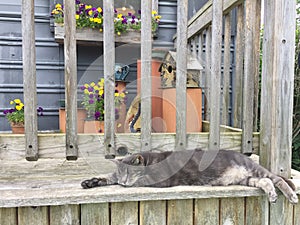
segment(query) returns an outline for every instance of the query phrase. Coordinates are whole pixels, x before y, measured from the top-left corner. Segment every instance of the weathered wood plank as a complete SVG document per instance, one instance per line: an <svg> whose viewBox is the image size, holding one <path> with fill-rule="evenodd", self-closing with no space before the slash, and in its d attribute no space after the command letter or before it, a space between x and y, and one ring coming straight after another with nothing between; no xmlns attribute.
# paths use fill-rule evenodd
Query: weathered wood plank
<svg viewBox="0 0 300 225"><path fill-rule="evenodd" d="M78 205L60 205L56 206L50 206L50 224L53 225L79 225L80 223L80 206Z"/></svg>
<svg viewBox="0 0 300 225"><path fill-rule="evenodd" d="M221 72L222 50L222 23L221 23L223 15L223 0L213 0L212 11L213 18L212 19L212 31L211 50L212 54L211 55L211 67L210 84L211 82L209 99L210 107L210 122L209 145L209 149L220 149L220 127L219 129L220 121L220 103L221 81Z"/></svg>
<svg viewBox="0 0 300 225"><path fill-rule="evenodd" d="M82 204L81 207L81 225L104 225L109 224L109 218L110 220L109 211L109 203L102 203L98 204Z"/></svg>
<svg viewBox="0 0 300 225"><path fill-rule="evenodd" d="M202 224L209 225L214 225L219 224L219 199L196 199L195 202L195 225L204 225Z"/></svg>
<svg viewBox="0 0 300 225"><path fill-rule="evenodd" d="M189 225L193 225L193 200L170 200L169 202L168 200L167 207L168 212L167 215L167 224L170 225L183 225L181 224Z"/></svg>
<svg viewBox="0 0 300 225"><path fill-rule="evenodd" d="M211 110L210 106L210 102L209 98L211 90L210 91L211 87L211 40L212 36L211 30L211 26L210 26L206 29L205 38L205 81L206 83L205 88L205 92L204 106L205 104L204 119L206 120L210 120L210 110Z"/></svg>
<svg viewBox="0 0 300 225"><path fill-rule="evenodd" d="M240 225L244 224L244 198L238 198L232 197L234 198L225 198L221 199L220 204L220 224L236 224Z"/></svg>
<svg viewBox="0 0 300 225"><path fill-rule="evenodd" d="M177 31L176 48L178 52L180 48L180 54L176 54L176 131L175 150L181 150L186 148L186 133L187 129L186 125L187 107L187 99L186 95L187 95L186 85L187 75L187 56L188 52L187 43L187 22L188 4L188 0L181 0L180 3L180 7L177 7Z"/></svg>
<svg viewBox="0 0 300 225"><path fill-rule="evenodd" d="M281 194L280 194L277 199L276 204L270 204L270 219L269 224L276 225L283 225L281 224L288 225L292 225L293 223L293 205L291 205L285 197Z"/></svg>
<svg viewBox="0 0 300 225"><path fill-rule="evenodd" d="M111 203L111 225L118 225L122 224L127 225L138 225L138 202L120 202L116 203Z"/></svg>
<svg viewBox="0 0 300 225"><path fill-rule="evenodd" d="M110 158L115 155L115 135L114 137L115 131L115 105L114 101L115 85L115 77L114 73L115 61L115 54L114 31L114 1L106 0L103 1L104 15L103 13L104 19L103 17L104 22L103 26L104 32L104 75L105 83L104 98L105 110L104 119L105 123L104 134L105 154Z"/></svg>
<svg viewBox="0 0 300 225"><path fill-rule="evenodd" d="M237 7L237 23L236 27L237 31L236 33L235 48L235 69L234 86L232 87L235 91L233 93L233 126L237 128L242 128L242 83L243 71L244 47L244 5L242 4Z"/></svg>
<svg viewBox="0 0 300 225"><path fill-rule="evenodd" d="M210 0L189 20L188 25L188 38L190 38L207 27L209 24L210 26L213 17L212 8L213 2L214 1ZM223 0L223 10L225 14L229 12L230 10L243 2L242 0Z"/></svg>
<svg viewBox="0 0 300 225"><path fill-rule="evenodd" d="M263 55L261 97L261 125L261 129L260 150L261 148L260 160L262 164L276 174L286 177L290 177L291 171L292 124L293 110L293 83L294 79L295 43L295 21L296 5L295 1L288 1L280 0L276 1L266 0L264 7L264 22Z"/></svg>
<svg viewBox="0 0 300 225"><path fill-rule="evenodd" d="M72 160L77 159L78 155L77 130L77 63L76 40L75 38L76 34L76 23L74 15L75 15L75 2L73 1L64 0L64 25L65 33L64 46L65 68L65 88L66 110L66 158Z"/></svg>
<svg viewBox="0 0 300 225"><path fill-rule="evenodd" d="M53 159L57 158L62 159L65 157L65 147L64 142L65 138L64 134L42 134L38 136L39 140L39 158L44 158ZM0 160L19 160L24 159L25 154L24 143L24 135L0 135ZM96 157L97 156L102 157L105 153L104 142L104 138L103 134L87 135L89 134L79 134L78 139L79 157L84 158ZM116 134L115 140L117 152L119 147L126 147L129 152L136 152L140 151L140 145L141 139L139 134ZM152 136L153 143L151 148L156 150L169 151L175 149L175 134L173 133L163 134L153 133ZM233 132L221 132L220 143L220 148L225 149L230 149L236 151L241 151L241 132L231 131ZM209 134L207 131L202 133L187 133L187 149L192 149L197 148L208 149L208 138ZM257 154L259 151L259 133L253 133L253 152ZM219 129L223 131L223 127Z"/></svg>
<svg viewBox="0 0 300 225"><path fill-rule="evenodd" d="M44 206L45 207L36 207L33 206L29 207L22 207L18 208L18 225L37 225L35 224L44 225L48 225L49 218L48 211L48 207Z"/></svg>
<svg viewBox="0 0 300 225"><path fill-rule="evenodd" d="M225 15L225 25L224 30L225 28L224 41L224 46L223 75L223 81L222 110L222 120L221 118L222 123L220 124L229 125L229 112L230 96L229 92L230 86L230 79L231 59L231 13L229 13Z"/></svg>
<svg viewBox="0 0 300 225"><path fill-rule="evenodd" d="M7 225L17 225L17 208L0 208L0 224Z"/></svg>
<svg viewBox="0 0 300 225"><path fill-rule="evenodd" d="M258 79L260 54L260 45L259 41L260 37L260 10L261 0L249 0L245 2L245 14L244 39L245 43L244 48L244 64L243 89L243 93L242 118L243 118L242 122L243 132L242 149L243 153L252 153L252 133L254 130L254 125L253 121L254 115L254 100L256 99L254 96L254 91L255 83L259 83L254 79Z"/></svg>
<svg viewBox="0 0 300 225"><path fill-rule="evenodd" d="M36 110L37 104L36 79L36 59L35 36L34 9L34 0L26 1L27 0L22 0L22 47L23 69L24 100L24 104L27 106L24 108L25 130L25 142L26 156L27 160L38 160L38 149L37 126L37 114Z"/></svg>
<svg viewBox="0 0 300 225"><path fill-rule="evenodd" d="M141 95L141 150L144 151L150 150L152 145L151 135L152 125L151 121L152 117L152 102L151 98L152 94L152 77L151 79L152 73L152 69L151 65L152 59L152 46L151 31L152 27L151 22L152 1L142 1L141 4L142 9L141 20L142 24L141 35Z"/></svg>
<svg viewBox="0 0 300 225"><path fill-rule="evenodd" d="M140 212L139 210L140 216L140 225L166 225L166 201L144 201L140 202Z"/></svg>
<svg viewBox="0 0 300 225"><path fill-rule="evenodd" d="M262 224L268 224L269 216L269 203L266 196L260 196L258 197L247 197L245 201L246 201L245 210L245 215L246 221L245 225Z"/></svg>
<svg viewBox="0 0 300 225"><path fill-rule="evenodd" d="M298 204L294 206L294 222L293 220L294 224L293 222L294 225L299 224L300 224L300 204ZM298 194L298 199L300 197Z"/></svg>

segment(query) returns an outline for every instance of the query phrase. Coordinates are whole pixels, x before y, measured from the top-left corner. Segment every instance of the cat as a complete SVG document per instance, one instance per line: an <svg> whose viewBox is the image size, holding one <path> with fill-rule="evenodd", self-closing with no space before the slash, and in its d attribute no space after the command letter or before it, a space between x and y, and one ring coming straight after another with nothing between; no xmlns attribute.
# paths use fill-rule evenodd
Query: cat
<svg viewBox="0 0 300 225"><path fill-rule="evenodd" d="M157 152L144 152L131 155L121 159L115 159L111 160L117 165L117 171L98 178L94 178L82 181L81 186L85 189L100 186L113 185L117 184L128 187L167 187L183 185L206 185L217 186L240 185L256 187L260 188L268 195L268 199L271 203L276 202L277 198L275 187L279 188L286 198L293 204L298 204L298 199L294 185L291 181L272 173L243 154L228 150L210 151L204 151L200 149L194 149L196 150Z"/></svg>

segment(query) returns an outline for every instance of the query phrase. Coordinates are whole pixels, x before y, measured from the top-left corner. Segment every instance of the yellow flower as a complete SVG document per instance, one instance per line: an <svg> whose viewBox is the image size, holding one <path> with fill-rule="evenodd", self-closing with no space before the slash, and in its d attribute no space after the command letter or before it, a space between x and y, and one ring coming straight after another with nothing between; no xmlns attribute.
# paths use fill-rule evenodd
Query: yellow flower
<svg viewBox="0 0 300 225"><path fill-rule="evenodd" d="M158 15L156 16L155 17L156 21L157 20L161 19L161 17L162 16Z"/></svg>
<svg viewBox="0 0 300 225"><path fill-rule="evenodd" d="M92 87L96 86L95 85L95 83L93 82L89 85Z"/></svg>
<svg viewBox="0 0 300 225"><path fill-rule="evenodd" d="M84 84L84 87L87 88L89 87L89 84Z"/></svg>
<svg viewBox="0 0 300 225"><path fill-rule="evenodd" d="M117 32L117 35L120 36L121 34L121 32Z"/></svg>
<svg viewBox="0 0 300 225"><path fill-rule="evenodd" d="M119 97L121 95L119 93L115 93L115 97Z"/></svg>
<svg viewBox="0 0 300 225"><path fill-rule="evenodd" d="M79 15L76 14L75 17L77 21L79 19Z"/></svg>
<svg viewBox="0 0 300 225"><path fill-rule="evenodd" d="M90 5L85 5L85 9L91 9L93 7Z"/></svg>
<svg viewBox="0 0 300 225"><path fill-rule="evenodd" d="M86 89L83 91L85 92L83 93L88 95L89 93L90 92Z"/></svg>
<svg viewBox="0 0 300 225"><path fill-rule="evenodd" d="M92 18L88 19L92 22L94 21L94 18Z"/></svg>
<svg viewBox="0 0 300 225"><path fill-rule="evenodd" d="M152 13L152 15L156 15L157 13L157 11L153 10Z"/></svg>
<svg viewBox="0 0 300 225"><path fill-rule="evenodd" d="M99 92L99 96L102 96L104 92L104 90L102 88Z"/></svg>
<svg viewBox="0 0 300 225"><path fill-rule="evenodd" d="M122 92L120 95L120 97L124 98L125 97L125 93Z"/></svg>
<svg viewBox="0 0 300 225"><path fill-rule="evenodd" d="M94 22L101 24L102 23L102 19L100 18L96 18L95 17Z"/></svg>
<svg viewBox="0 0 300 225"><path fill-rule="evenodd" d="M123 14L122 16L122 14L118 14L117 17L117 18L122 19Z"/></svg>
<svg viewBox="0 0 300 225"><path fill-rule="evenodd" d="M16 105L16 109L19 111L22 110L22 109L24 105L22 103L18 105Z"/></svg>
<svg viewBox="0 0 300 225"><path fill-rule="evenodd" d="M16 99L13 101L17 104L20 104L21 102L21 100L20 99Z"/></svg>
<svg viewBox="0 0 300 225"><path fill-rule="evenodd" d="M97 10L100 14L102 12L102 8L100 7L98 7Z"/></svg>
<svg viewBox="0 0 300 225"><path fill-rule="evenodd" d="M14 103L14 101L10 101L10 104L13 105Z"/></svg>
<svg viewBox="0 0 300 225"><path fill-rule="evenodd" d="M91 16L93 13L93 11L91 10L87 13Z"/></svg>
<svg viewBox="0 0 300 225"><path fill-rule="evenodd" d="M58 8L62 8L62 5L58 3L58 4L55 5L56 10Z"/></svg>
<svg viewBox="0 0 300 225"><path fill-rule="evenodd" d="M101 32L103 32L103 29L101 28L98 30Z"/></svg>

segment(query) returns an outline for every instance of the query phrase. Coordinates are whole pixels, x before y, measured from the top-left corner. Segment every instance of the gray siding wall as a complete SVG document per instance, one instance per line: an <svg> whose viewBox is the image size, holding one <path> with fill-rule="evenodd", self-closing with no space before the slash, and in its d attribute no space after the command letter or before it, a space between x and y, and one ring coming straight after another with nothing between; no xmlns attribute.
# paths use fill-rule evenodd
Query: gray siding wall
<svg viewBox="0 0 300 225"><path fill-rule="evenodd" d="M50 12L55 2L60 2L62 1L42 0L35 0L36 47L37 61L37 79L38 105L43 107L45 111L43 117L39 117L39 130L59 130L58 117L59 100L64 98L64 65L63 46L56 43L52 32L53 28L50 21ZM9 101L18 98L23 99L22 49L21 20L21 0L0 0L0 61L0 131L10 131L10 126L3 114L3 110L10 108ZM86 82L94 81L103 76L103 49L101 45L99 46L78 46L78 85L82 84ZM176 31L176 19L177 1L164 0L159 2L159 12L162 16L161 24L159 28L157 41L156 39L153 47L162 47L173 48L172 38ZM128 77L129 84L127 89L129 93L128 105L136 93L136 62L140 57L140 47L135 45L120 45L116 50L116 62L130 65L131 71Z"/></svg>

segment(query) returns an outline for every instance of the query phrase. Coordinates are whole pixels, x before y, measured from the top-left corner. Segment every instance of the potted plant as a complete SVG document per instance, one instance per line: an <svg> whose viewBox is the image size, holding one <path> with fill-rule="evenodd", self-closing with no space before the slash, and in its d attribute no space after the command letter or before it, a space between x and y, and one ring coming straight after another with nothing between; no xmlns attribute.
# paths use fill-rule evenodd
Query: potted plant
<svg viewBox="0 0 300 225"><path fill-rule="evenodd" d="M104 112L105 114L104 107L104 80L102 77L97 83L93 82L89 84L85 84L80 88L83 92L83 96L82 105L86 109L87 113L87 118L85 122L84 128L84 132L87 133L104 132ZM116 86L115 95L115 110L116 120L120 119L120 111L122 104L124 107L124 103L126 98L126 94L124 90L120 90ZM121 126L118 123L117 126Z"/></svg>
<svg viewBox="0 0 300 225"><path fill-rule="evenodd" d="M103 41L103 36L102 34L103 30L103 11L101 7L94 7L91 5L83 4L80 0L76 0L76 16L75 14L76 22L77 32L76 39L83 41ZM114 25L116 37L116 42L123 42L134 43L140 41L141 19L141 13L140 9L136 15L135 11L126 8L126 10L122 9L115 9ZM58 41L63 39L64 35L63 22L64 24L64 5L56 4L55 8L52 10L51 15L53 16L55 24L55 37ZM156 11L152 11L152 30L154 37L159 24L161 17Z"/></svg>
<svg viewBox="0 0 300 225"><path fill-rule="evenodd" d="M24 115L24 103L19 99L15 99L11 101L10 100L10 105L12 105L12 108L4 110L4 112L3 112L5 116L11 125L12 131L15 134L20 134L24 133L24 122L25 124ZM43 115L43 109L42 107L38 107L37 110L38 115L41 116Z"/></svg>

